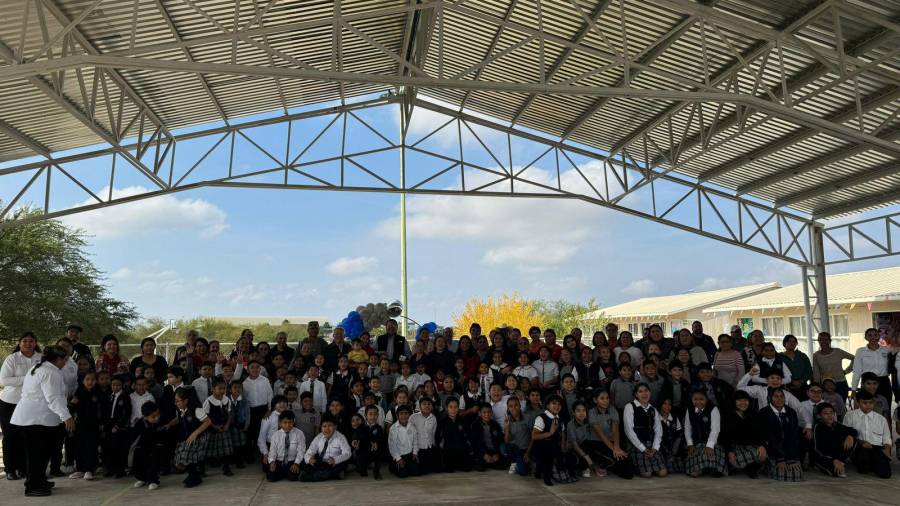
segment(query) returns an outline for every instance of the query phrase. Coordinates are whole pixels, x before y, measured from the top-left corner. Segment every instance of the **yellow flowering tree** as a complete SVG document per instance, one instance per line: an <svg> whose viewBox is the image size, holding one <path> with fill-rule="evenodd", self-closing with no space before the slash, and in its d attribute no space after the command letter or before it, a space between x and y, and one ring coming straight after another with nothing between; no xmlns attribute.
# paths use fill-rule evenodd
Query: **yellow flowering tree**
<svg viewBox="0 0 900 506"><path fill-rule="evenodd" d="M467 302L463 311L454 318L455 336L468 335L470 326L473 322L477 322L481 325L484 334L488 334L491 329L503 326L517 327L525 334L530 326L534 325L543 326L543 318L537 309L537 302L524 299L516 294L505 294L498 297L489 297L485 299L474 298Z"/></svg>

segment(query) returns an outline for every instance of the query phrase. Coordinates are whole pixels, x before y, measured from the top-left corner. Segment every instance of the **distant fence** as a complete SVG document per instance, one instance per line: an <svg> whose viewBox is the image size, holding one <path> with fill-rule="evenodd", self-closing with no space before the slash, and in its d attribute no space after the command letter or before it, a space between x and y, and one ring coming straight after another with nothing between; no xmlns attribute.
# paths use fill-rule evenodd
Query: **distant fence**
<svg viewBox="0 0 900 506"><path fill-rule="evenodd" d="M176 351L179 347L184 345L184 342L175 342L171 343L167 342L165 343L157 343L156 353L165 358L170 365ZM140 354L140 343L129 343L127 344L120 344L120 354L128 358L129 361ZM227 356L234 350L235 342L220 342L220 351ZM96 358L101 351L99 345L88 345ZM299 342L288 342L287 344L295 349L299 346Z"/></svg>

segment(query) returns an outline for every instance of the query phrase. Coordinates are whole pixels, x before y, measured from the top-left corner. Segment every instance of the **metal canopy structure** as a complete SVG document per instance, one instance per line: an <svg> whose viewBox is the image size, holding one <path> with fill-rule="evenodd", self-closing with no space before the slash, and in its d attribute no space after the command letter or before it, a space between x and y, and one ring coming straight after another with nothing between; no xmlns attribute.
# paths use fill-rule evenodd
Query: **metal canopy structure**
<svg viewBox="0 0 900 506"><path fill-rule="evenodd" d="M807 280L810 327L828 328L825 265L897 254L898 214L841 222L828 228L819 221L900 203L900 4L895 0L259 0L13 0L0 2L0 153L1 227L16 224L15 208L30 202L47 218L200 187L249 187L434 194L578 199L673 226L797 264ZM362 113L380 109L398 110L398 136L377 131ZM408 132L418 110L431 111L428 133L412 139ZM235 151L255 150L267 163L252 168L235 162ZM82 192L79 201L65 203L55 197L61 184ZM366 130L377 145L355 148L352 128ZM428 140L448 132L457 134L453 149L435 147ZM124 173L141 179L140 192L119 192ZM540 154L523 158L522 142ZM327 144L332 153L323 156L316 145ZM297 132L314 133L298 143Z"/></svg>

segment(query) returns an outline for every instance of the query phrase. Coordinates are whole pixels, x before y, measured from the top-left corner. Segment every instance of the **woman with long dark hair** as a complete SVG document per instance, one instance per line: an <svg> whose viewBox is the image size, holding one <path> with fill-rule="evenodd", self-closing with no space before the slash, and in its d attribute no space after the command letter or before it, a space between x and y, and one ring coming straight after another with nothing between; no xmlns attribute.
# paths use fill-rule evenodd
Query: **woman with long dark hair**
<svg viewBox="0 0 900 506"><path fill-rule="evenodd" d="M129 370L129 364L125 357L120 354L120 348L118 339L114 335L110 334L102 337L100 348L101 351L95 362L95 368L96 372L108 372L112 375L122 373L127 373Z"/></svg>
<svg viewBox="0 0 900 506"><path fill-rule="evenodd" d="M156 354L156 342L153 338L147 337L141 341L141 355L137 356L131 361L130 368L133 375L138 368L153 368L155 375L155 379L157 383L161 384L165 383L168 369L168 364L165 358Z"/></svg>
<svg viewBox="0 0 900 506"><path fill-rule="evenodd" d="M16 407L11 420L12 424L18 426L24 439L26 466L25 495L38 497L50 495L53 484L47 480L46 471L56 438L54 434L60 424L64 425L66 430L70 432L74 429L74 420L67 407L66 389L61 370L66 364L68 357L67 351L57 345L47 348L39 363L33 367L25 377L22 388L20 400Z"/></svg>
<svg viewBox="0 0 900 506"><path fill-rule="evenodd" d="M22 386L26 375L41 359L40 348L33 333L27 331L19 338L16 348L4 361L0 369L0 384L3 388L0 392L0 429L2 435L3 462L7 480L16 480L24 478L25 474L24 442L16 427L10 423L14 410L21 397Z"/></svg>

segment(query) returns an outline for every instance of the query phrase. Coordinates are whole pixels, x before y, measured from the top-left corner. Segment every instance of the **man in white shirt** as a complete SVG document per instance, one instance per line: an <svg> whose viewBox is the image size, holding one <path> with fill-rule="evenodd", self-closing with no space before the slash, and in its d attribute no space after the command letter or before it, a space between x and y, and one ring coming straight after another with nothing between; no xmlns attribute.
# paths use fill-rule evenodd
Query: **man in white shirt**
<svg viewBox="0 0 900 506"><path fill-rule="evenodd" d="M888 374L888 363L891 353L897 351L896 347L880 346L880 336L877 329L871 328L866 330L865 335L867 345L856 350L852 366L853 374L851 388L854 392L859 389L862 375L867 372L871 372L877 376L879 380L878 394L889 400L892 395L891 383ZM900 365L900 353L896 362Z"/></svg>
<svg viewBox="0 0 900 506"><path fill-rule="evenodd" d="M303 432L294 427L294 412L286 411L279 416L280 430L276 431L272 436L267 458L269 464L266 472L268 481L275 482L285 478L290 481L298 481L300 469L306 450L306 441Z"/></svg>
<svg viewBox="0 0 900 506"><path fill-rule="evenodd" d="M865 474L871 471L880 478L886 479L891 477L891 468L890 464L891 452L891 430L885 418L874 411L874 395L867 391L861 390L855 395L859 407L846 413L843 423L858 432L859 443L853 453L852 460L856 465L859 472Z"/></svg>
<svg viewBox="0 0 900 506"><path fill-rule="evenodd" d="M301 481L322 481L340 478L344 471L347 462L352 456L351 449L346 439L341 433L336 431L336 425L334 419L325 417L321 424L321 433L317 435L309 445L305 454L303 467L300 477Z"/></svg>
<svg viewBox="0 0 900 506"><path fill-rule="evenodd" d="M320 371L316 365L311 365L307 372L307 378L302 381L298 390L301 397L304 392L310 392L313 396L313 407L320 413L325 413L328 405L326 385L319 378Z"/></svg>
<svg viewBox="0 0 900 506"><path fill-rule="evenodd" d="M419 412L412 414L409 419L409 423L416 429L416 446L418 459L420 466L420 470L422 474L430 472L439 472L441 467L440 455L435 445L435 437L437 425L437 418L433 413L433 407L432 400L424 396L419 403Z"/></svg>
<svg viewBox="0 0 900 506"><path fill-rule="evenodd" d="M390 467L392 472L399 478L405 478L409 476L415 476L419 474L417 442L418 438L416 428L409 421L411 410L407 405L397 407L397 422L390 426L388 441L388 449L392 459Z"/></svg>

